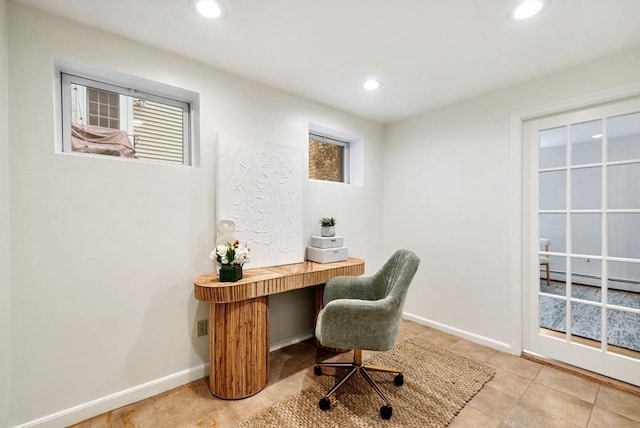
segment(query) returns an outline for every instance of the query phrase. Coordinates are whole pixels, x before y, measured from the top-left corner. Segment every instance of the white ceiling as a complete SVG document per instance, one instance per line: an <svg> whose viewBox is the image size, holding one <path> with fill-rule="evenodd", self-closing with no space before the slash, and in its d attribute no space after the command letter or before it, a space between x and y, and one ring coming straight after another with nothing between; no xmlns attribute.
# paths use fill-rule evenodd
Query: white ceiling
<svg viewBox="0 0 640 428"><path fill-rule="evenodd" d="M85 24L176 53L270 86L382 123L393 122L430 109L585 61L640 43L640 0L553 0L543 13L526 22L514 23L505 18L514 1L505 0L223 0L228 13L222 20L212 21L196 15L186 0L14 0ZM374 93L363 91L361 82L370 75L384 80L384 88Z"/></svg>

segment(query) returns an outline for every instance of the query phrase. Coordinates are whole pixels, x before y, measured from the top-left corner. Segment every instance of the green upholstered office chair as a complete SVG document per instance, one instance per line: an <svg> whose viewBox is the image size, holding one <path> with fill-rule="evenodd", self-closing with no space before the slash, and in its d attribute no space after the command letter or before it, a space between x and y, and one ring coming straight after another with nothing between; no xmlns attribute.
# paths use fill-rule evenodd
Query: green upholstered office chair
<svg viewBox="0 0 640 428"><path fill-rule="evenodd" d="M416 254L408 250L398 250L393 255L377 273L369 277L334 277L327 282L323 294L324 307L319 313L316 325L315 335L323 346L338 348L354 349L354 357L352 362L341 362L319 363L314 368L315 375L322 375L322 367L345 368L350 369L324 396L319 402L319 407L323 410L328 410L331 406L329 397L338 389L355 373L360 373L386 404L379 409L382 419L389 419L392 414L391 403L369 375L369 371L396 373L394 384L400 387L404 381L402 370L391 368L366 365L362 363L362 350L385 351L389 350L394 346L402 315L402 311L409 286L421 260Z"/></svg>

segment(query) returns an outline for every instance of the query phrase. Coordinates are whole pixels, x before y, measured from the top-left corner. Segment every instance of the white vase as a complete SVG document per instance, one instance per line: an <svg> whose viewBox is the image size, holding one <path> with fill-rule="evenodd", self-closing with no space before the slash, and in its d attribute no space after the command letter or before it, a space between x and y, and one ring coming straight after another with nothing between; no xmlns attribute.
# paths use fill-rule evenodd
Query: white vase
<svg viewBox="0 0 640 428"><path fill-rule="evenodd" d="M321 236L324 237L331 237L335 236L335 226L321 226Z"/></svg>

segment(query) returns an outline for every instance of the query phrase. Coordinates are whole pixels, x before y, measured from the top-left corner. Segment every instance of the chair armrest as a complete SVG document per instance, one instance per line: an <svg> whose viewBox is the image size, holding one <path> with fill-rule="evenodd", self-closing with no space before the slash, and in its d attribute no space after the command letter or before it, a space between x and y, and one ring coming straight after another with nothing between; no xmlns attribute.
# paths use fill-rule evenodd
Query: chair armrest
<svg viewBox="0 0 640 428"><path fill-rule="evenodd" d="M339 299L355 299L374 300L373 291L373 287L371 287L371 277L339 276L330 279L326 284L324 290L323 299L325 307L330 302Z"/></svg>
<svg viewBox="0 0 640 428"><path fill-rule="evenodd" d="M375 350L382 351L391 349L394 345L400 322L400 314L397 310L397 303L392 297L379 300L340 299L329 302L319 315L316 327L316 336L324 346L341 348Z"/></svg>

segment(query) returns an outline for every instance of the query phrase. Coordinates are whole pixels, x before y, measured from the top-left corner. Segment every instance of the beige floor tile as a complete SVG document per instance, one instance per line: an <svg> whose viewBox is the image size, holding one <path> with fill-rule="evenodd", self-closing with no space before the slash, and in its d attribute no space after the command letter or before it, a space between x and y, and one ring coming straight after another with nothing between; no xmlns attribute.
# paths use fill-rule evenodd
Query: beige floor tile
<svg viewBox="0 0 640 428"><path fill-rule="evenodd" d="M578 426L549 413L545 412L540 409L525 402L521 402L513 409L503 422L510 428L575 428Z"/></svg>
<svg viewBox="0 0 640 428"><path fill-rule="evenodd" d="M424 326L412 321L406 320L401 320L401 327L398 334L403 334L410 337L421 334L429 327Z"/></svg>
<svg viewBox="0 0 640 428"><path fill-rule="evenodd" d="M480 390L466 406L481 411L487 415L498 420L503 420L518 403L518 399L517 398L500 391L487 384L483 389Z"/></svg>
<svg viewBox="0 0 640 428"><path fill-rule="evenodd" d="M483 362L487 362L495 356L498 351L488 347L481 345L475 343L464 339L462 339L448 347L448 349L457 353L464 355L477 361Z"/></svg>
<svg viewBox="0 0 640 428"><path fill-rule="evenodd" d="M221 411L214 412L209 415L208 416L217 421L219 428L230 428L240 423L244 420L248 418L241 409L227 407L220 410Z"/></svg>
<svg viewBox="0 0 640 428"><path fill-rule="evenodd" d="M449 426L449 428L499 428L501 424L501 420L493 418L479 410L468 406L465 406L453 420Z"/></svg>
<svg viewBox="0 0 640 428"><path fill-rule="evenodd" d="M616 389L604 385L600 387L595 405L634 420L640 422L640 396Z"/></svg>
<svg viewBox="0 0 640 428"><path fill-rule="evenodd" d="M112 426L111 419L112 416L111 411L87 420L71 426L70 428L109 428Z"/></svg>
<svg viewBox="0 0 640 428"><path fill-rule="evenodd" d="M185 423L185 415L189 415L189 420L194 422L199 421L216 408L222 404L218 399L214 400L205 384L200 380L182 386L157 396L154 402L155 411L158 422L164 426L171 427L177 426Z"/></svg>
<svg viewBox="0 0 640 428"><path fill-rule="evenodd" d="M432 330L431 328L408 320L403 320L399 331L397 340L401 340L400 337L406 338L424 334L427 330Z"/></svg>
<svg viewBox="0 0 640 428"><path fill-rule="evenodd" d="M425 338L435 345L447 348L463 339L460 338L441 331L429 328L419 335Z"/></svg>
<svg viewBox="0 0 640 428"><path fill-rule="evenodd" d="M312 370L302 370L295 374L294 374L267 386L266 390L267 390L280 401L284 400L290 397L312 385L315 381L316 376L314 375Z"/></svg>
<svg viewBox="0 0 640 428"><path fill-rule="evenodd" d="M543 384L573 396L590 403L594 403L600 386L598 383L552 367L545 366L535 379L535 382Z"/></svg>
<svg viewBox="0 0 640 428"><path fill-rule="evenodd" d="M588 422L592 407L589 403L545 385L533 382L522 397L521 401L529 404L535 407L582 427L586 427Z"/></svg>
<svg viewBox="0 0 640 428"><path fill-rule="evenodd" d="M635 421L594 405L588 427L589 428L609 428L613 427L620 428L640 428L640 422Z"/></svg>
<svg viewBox="0 0 640 428"><path fill-rule="evenodd" d="M502 352L497 352L488 362L489 365L529 379L534 379L543 367L541 364L519 357Z"/></svg>
<svg viewBox="0 0 640 428"><path fill-rule="evenodd" d="M532 382L530 379L496 367L496 373L494 377L487 385L492 387L509 395L517 398L521 397Z"/></svg>
<svg viewBox="0 0 640 428"><path fill-rule="evenodd" d="M155 411L154 402L155 398L154 397L117 409L112 412L112 428L129 428L133 427L138 428L158 428L164 426L158 419Z"/></svg>
<svg viewBox="0 0 640 428"><path fill-rule="evenodd" d="M198 420L194 421L188 420L180 420L172 426L175 428L219 428L219 425L215 416L216 415L207 415Z"/></svg>

